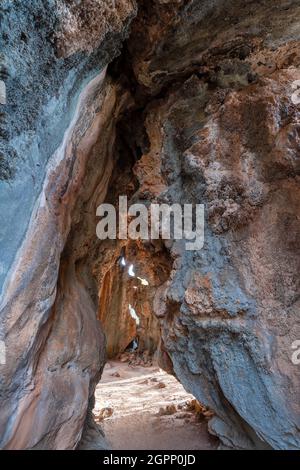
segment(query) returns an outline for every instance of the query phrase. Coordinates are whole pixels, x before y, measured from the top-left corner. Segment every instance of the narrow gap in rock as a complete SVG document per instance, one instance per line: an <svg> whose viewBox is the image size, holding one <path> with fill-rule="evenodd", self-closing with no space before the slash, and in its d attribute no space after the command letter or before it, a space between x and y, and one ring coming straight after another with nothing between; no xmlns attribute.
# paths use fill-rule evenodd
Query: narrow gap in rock
<svg viewBox="0 0 300 470"><path fill-rule="evenodd" d="M126 250L127 256L122 256L109 271L106 276L110 278L110 284L105 283L100 300L100 315L107 340L107 351L108 359L100 382L96 388L94 414L96 422L100 424L112 449L172 449L176 450L195 449L215 449L218 441L208 434L207 422L213 414L195 400L193 396L187 392L175 377L162 370L159 365L160 325L153 313L151 300L159 280L155 275L155 269L151 270L151 257L145 260L144 252L138 250L137 246L129 246ZM102 300L109 297L109 303L105 302L105 309ZM108 297L109 284L112 288Z"/></svg>
<svg viewBox="0 0 300 470"><path fill-rule="evenodd" d="M155 315L153 309L154 298L158 288L168 280L172 264L169 253L162 240L140 241L142 240L106 240L101 242L97 254L98 258L94 272L97 280L98 292L98 315L106 340L107 361L100 381L95 392L95 403L93 411L96 423L101 425L109 445L113 449L212 449L217 447L219 441L208 433L208 420L212 417L212 413L187 392L174 376L161 368L162 351L160 321ZM149 144L143 121L143 109L134 106L123 114L117 126L115 150L118 156L105 200L117 207L119 195L127 195L129 204L139 201L139 183L135 175L135 165L142 155L149 150ZM119 81L125 82L124 75Z"/></svg>

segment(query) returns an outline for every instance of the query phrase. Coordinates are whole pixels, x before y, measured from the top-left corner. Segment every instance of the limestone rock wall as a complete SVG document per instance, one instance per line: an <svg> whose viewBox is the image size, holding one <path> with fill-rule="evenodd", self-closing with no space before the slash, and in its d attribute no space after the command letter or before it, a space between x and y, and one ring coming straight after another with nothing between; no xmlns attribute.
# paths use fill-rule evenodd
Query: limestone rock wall
<svg viewBox="0 0 300 470"><path fill-rule="evenodd" d="M1 395L0 440L1 448L67 448L105 447L104 438L91 420L94 389L105 361L105 341L99 315L114 347L116 341L109 317L123 325L124 336L130 338L132 324L124 322L122 301L114 304L105 283L117 282L115 265L127 243L101 243L96 238L96 208L102 201L115 202L118 194L127 194L132 202L205 203L205 247L199 252L187 252L182 242L136 246L135 263L151 279L152 289L137 299L152 325L159 325L161 362L198 399L216 412L210 423L211 432L219 436L226 447L291 449L300 448L299 368L291 362L291 343L300 338L299 311L299 103L292 98L299 79L300 6L297 0L252 1L232 0L174 0L104 1L2 1L0 6L3 53L1 57L0 173L1 255L0 264L1 308L0 339L6 342L6 364L0 366ZM120 286L125 294L125 306L132 293ZM107 68L125 44L121 57Z"/></svg>
<svg viewBox="0 0 300 470"><path fill-rule="evenodd" d="M161 334L158 320L155 315L153 304L156 291L168 278L170 269L168 256L162 246L157 245L156 247L149 245L145 247L142 243L133 241L126 244L121 252L126 260L126 266L121 266L120 256L115 257L110 248L106 247L110 254L110 259L114 263L108 270L101 262L98 268L97 278L104 276L103 281L99 281L100 288L99 297L99 318L106 336L108 357L112 358L123 352L134 339L138 339L138 352L141 354L145 352L151 356L156 353L160 343ZM133 265L135 277L130 277L127 270ZM134 309L139 320L134 319L130 313L130 308Z"/></svg>
<svg viewBox="0 0 300 470"><path fill-rule="evenodd" d="M3 44L3 75L7 93L7 103L1 107L1 161L9 170L3 172L0 186L1 240L0 284L2 289L0 338L5 343L6 363L1 365L1 402L0 435L1 449L26 448L73 449L80 441L90 400L105 360L105 341L96 317L94 302L85 286L76 277L75 266L70 258L67 267L63 261L63 252L69 234L78 220L76 209L84 206L87 214L89 199L93 198L90 209L92 217L96 206L104 199L113 166L114 125L123 101L123 92L106 78L106 66L117 54L135 10L133 6L120 14L115 10L118 27L111 25L110 32L101 35L95 49L74 54L67 58L58 57L58 39L62 45L60 9L55 1L5 1L1 5L1 40ZM81 31L74 24L73 32L79 41ZM70 47L70 37L65 39Z"/></svg>
<svg viewBox="0 0 300 470"><path fill-rule="evenodd" d="M210 430L219 436L227 447L292 449L299 448L299 369L291 361L291 345L299 336L299 190L299 107L293 99L294 84L299 80L299 4L293 1L281 2L206 2L188 1L178 3L176 10L173 2L155 2L153 7L142 1L143 13L133 23L133 32L128 42L134 74L140 86L139 100L151 96L157 99L146 108L145 120L151 147L133 169L140 182L140 197L157 201L187 203L205 203L206 217L205 245L203 250L193 253L185 251L181 243L174 243L170 249L173 265L170 280L158 291L154 304L162 326L163 362L170 367L170 357L176 376L199 400L214 409L216 416L210 423Z"/></svg>
<svg viewBox="0 0 300 470"><path fill-rule="evenodd" d="M160 140L163 144L160 156L161 160L148 183L148 155L143 156L136 169L142 180L141 190L163 180L167 189L160 193L153 191L153 200L181 203L205 203L207 217L204 249L198 252L187 252L181 242L174 242L170 251L173 261L173 267L169 281L158 292L154 304L161 322L164 348L171 357L175 373L181 382L202 402L214 409L217 415L210 423L211 431L222 437L223 442L229 447L250 448L270 447L277 448L298 448L299 401L296 397L299 380L299 372L291 360L291 344L299 335L298 273L299 269L299 203L297 153L297 134L299 111L291 101L291 83L299 77L299 71L291 69L277 72L246 89L227 91L223 96L219 90L210 92L197 77L192 77L177 91L148 113L149 135L154 135L153 128L160 129Z"/></svg>

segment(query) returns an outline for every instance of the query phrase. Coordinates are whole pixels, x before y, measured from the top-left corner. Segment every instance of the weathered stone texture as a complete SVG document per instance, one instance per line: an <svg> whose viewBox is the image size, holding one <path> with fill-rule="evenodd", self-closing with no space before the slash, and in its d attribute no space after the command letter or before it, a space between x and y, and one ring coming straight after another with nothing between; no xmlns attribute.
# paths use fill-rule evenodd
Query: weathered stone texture
<svg viewBox="0 0 300 470"><path fill-rule="evenodd" d="M300 7L298 1L187 0L125 1L2 1L0 6L3 54L0 58L0 80L6 85L6 104L0 104L0 233L1 339L6 341L7 363L0 366L0 444L2 448L105 448L105 440L90 418L94 391L105 361L106 348L101 319L113 352L122 350L135 331L135 324L128 322L127 304L134 301L142 314L143 338L145 350L160 344L161 365L174 374L195 397L216 412L209 429L229 448L300 449L299 366L292 364L292 342L300 338L299 308L300 228L299 152L300 106L295 94L300 78ZM200 252L185 251L184 242L169 241L156 243L99 242L96 237L96 207L103 201L116 203L119 194L127 194L132 202L205 203L205 246ZM151 286L135 294L116 264L124 251L140 276L148 278ZM132 25L120 59L106 70L106 66L118 55ZM120 325L118 335L113 323Z"/></svg>

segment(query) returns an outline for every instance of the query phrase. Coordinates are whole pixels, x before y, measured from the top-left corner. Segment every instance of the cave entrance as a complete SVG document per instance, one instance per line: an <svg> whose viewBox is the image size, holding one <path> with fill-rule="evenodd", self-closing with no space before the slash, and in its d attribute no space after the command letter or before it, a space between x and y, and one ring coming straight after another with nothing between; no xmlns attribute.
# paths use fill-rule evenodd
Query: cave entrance
<svg viewBox="0 0 300 470"><path fill-rule="evenodd" d="M100 381L95 392L94 418L103 428L111 449L170 449L179 450L216 448L216 443L208 432L207 420L211 415L182 386L175 377L162 370L159 364L164 363L163 368L172 370L171 362L162 343L161 320L153 313L157 295L170 278L173 262L164 240L136 240L106 239L95 242L94 249L90 257L92 261L91 271L93 280L91 291L98 306L98 317L106 339L106 349L107 361ZM151 200L150 194L141 192L141 182L137 177L140 158L149 151L149 140L144 126L143 105L140 110L134 109L121 116L117 126L114 147L115 163L104 202L113 205L118 214L119 195L126 196L130 205L142 201Z"/></svg>
<svg viewBox="0 0 300 470"><path fill-rule="evenodd" d="M158 354L161 339L160 324L153 312L153 302L156 291L169 275L169 262L162 245L154 247L144 245L133 240L114 253L114 260L106 271L101 286L99 296L99 316L106 338L108 359L101 380L96 389L94 414L96 422L100 423L111 448L123 450L130 449L171 449L178 450L215 448L216 444L207 431L207 419L211 416L208 411L199 405L191 394L187 393L175 377L162 370L159 365Z"/></svg>

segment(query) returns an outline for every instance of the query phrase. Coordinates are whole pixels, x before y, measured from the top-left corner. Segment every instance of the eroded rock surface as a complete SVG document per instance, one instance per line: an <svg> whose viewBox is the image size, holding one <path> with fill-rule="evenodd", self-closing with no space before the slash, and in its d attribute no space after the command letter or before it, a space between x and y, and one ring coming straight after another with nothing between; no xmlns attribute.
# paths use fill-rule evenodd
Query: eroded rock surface
<svg viewBox="0 0 300 470"><path fill-rule="evenodd" d="M96 0L15 2L1 2L1 33L4 44L0 80L5 84L6 104L1 104L0 185L1 240L0 283L2 290L0 339L6 342L6 365L0 365L1 395L0 438L1 448L75 449L84 433L81 448L104 448L104 438L91 419L94 392L105 362L105 327L111 347L121 350L134 331L134 324L126 321L127 303L134 302L145 314L144 341L152 335L155 346L160 341L161 363L201 402L215 411L209 427L227 447L293 449L300 448L299 368L291 362L291 343L300 338L299 307L300 228L299 223L299 103L293 97L299 79L300 10L298 1L217 1L175 0L100 2ZM127 194L132 202L205 203L206 216L204 249L195 253L184 250L184 242L147 243L101 242L96 238L96 208L102 201L115 202L119 194ZM134 295L116 266L123 251L150 282L150 288ZM121 334L116 334L109 320L119 323ZM107 68L126 41L120 58Z"/></svg>
<svg viewBox="0 0 300 470"><path fill-rule="evenodd" d="M298 448L299 400L295 399L300 375L291 361L291 344L299 336L299 310L298 293L299 247L298 130L299 111L291 102L291 83L300 76L296 68L275 73L255 84L237 91L228 91L220 96L219 90L210 92L197 77L191 78L177 91L149 112L148 125L161 129L160 140L163 144L161 160L149 182L143 171L148 168L149 155L145 155L137 165L137 174L142 175L141 191L163 178L167 189L158 195L154 189L155 200L177 203L205 203L207 218L204 249L199 252L187 252L181 242L175 242L171 249L173 268L170 279L157 295L155 305L162 327L164 346L171 357L175 373L190 391L201 401L215 410L218 416L211 421L211 430L222 437L227 446L244 448L263 447L267 444L275 448Z"/></svg>
<svg viewBox="0 0 300 470"><path fill-rule="evenodd" d="M15 175L1 183L1 284L3 288L1 303L1 335L6 347L6 364L1 366L1 448L26 448L73 449L80 441L90 399L101 374L105 359L105 342L95 314L95 306L87 290L76 278L75 267L71 258L66 266L61 258L68 235L78 220L78 209L84 207L87 215L89 201L92 219L94 219L95 209L105 196L113 165L114 125L124 101L122 91L106 77L106 65L118 52L133 13L124 18L122 31L111 32L90 55L75 54L69 59L58 59L55 32L60 19L55 2L5 2L1 2L2 31L6 64L9 75L6 81L8 97L7 106L3 107L6 142L1 142L8 164L15 163ZM15 162L8 161L11 149L15 156Z"/></svg>
<svg viewBox="0 0 300 470"><path fill-rule="evenodd" d="M121 266L120 257L115 258L111 252L111 247L107 247L111 267L105 270L103 281L98 281L100 286L99 299L99 317L106 336L108 357L115 357L119 354L124 352L133 340L138 341L138 348L140 353L146 352L153 355L156 351L160 342L160 330L158 321L153 312L153 302L157 288L168 278L169 270L169 261L162 246L156 248L152 246L145 247L140 243L128 243L123 251L126 261L126 266ZM135 277L129 277L128 270L133 264ZM100 265L98 269L98 276L102 275L104 266ZM134 313L130 314L132 308Z"/></svg>

